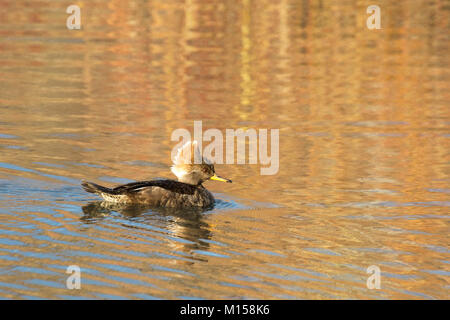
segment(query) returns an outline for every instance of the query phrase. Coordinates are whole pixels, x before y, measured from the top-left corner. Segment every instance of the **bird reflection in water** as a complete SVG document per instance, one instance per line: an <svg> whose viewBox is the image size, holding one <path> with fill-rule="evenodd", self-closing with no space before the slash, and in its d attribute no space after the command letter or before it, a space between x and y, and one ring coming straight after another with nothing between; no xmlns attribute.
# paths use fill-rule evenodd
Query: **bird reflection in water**
<svg viewBox="0 0 450 320"><path fill-rule="evenodd" d="M86 224L95 224L109 217L115 213L119 213L125 219L145 224L154 227L167 230L167 236L162 235L173 251L184 252L193 259L198 260L207 260L197 255L193 256L193 250L208 250L209 246L208 240L212 237L211 227L205 220L205 212L212 210L215 205L205 208L194 207L190 208L176 208L152 207L147 205L135 204L124 204L101 201L92 202L82 207L83 215L80 219ZM177 238L182 239L188 241L177 241ZM134 225L133 228L139 228ZM149 229L142 228L146 231Z"/></svg>

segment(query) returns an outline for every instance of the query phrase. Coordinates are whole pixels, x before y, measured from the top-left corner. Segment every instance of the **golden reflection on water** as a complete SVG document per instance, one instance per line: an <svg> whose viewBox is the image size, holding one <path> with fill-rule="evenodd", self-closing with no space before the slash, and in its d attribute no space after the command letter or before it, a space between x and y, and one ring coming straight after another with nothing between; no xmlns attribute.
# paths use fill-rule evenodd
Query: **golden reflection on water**
<svg viewBox="0 0 450 320"><path fill-rule="evenodd" d="M84 297L169 298L195 297L212 298L448 298L449 126L449 7L446 1L377 2L381 9L381 30L367 30L366 23L368 1L308 1L290 0L268 1L118 1L77 2L82 11L82 30L66 29L66 3L17 1L1 3L0 24L0 222L2 231L0 296L10 298L37 296L48 298ZM203 120L203 129L250 128L280 129L280 171L274 176L261 176L259 165L220 165L220 172L234 180L233 184L206 183L208 187L226 201L211 212L187 216L154 212L106 210L101 217L86 217L84 209L93 199L78 189L80 179L114 182L170 176L171 133L178 128L193 130L193 120ZM81 292L71 292L57 284L64 284L68 263L80 264L89 281ZM366 267L378 264L384 274L381 291L366 289Z"/></svg>

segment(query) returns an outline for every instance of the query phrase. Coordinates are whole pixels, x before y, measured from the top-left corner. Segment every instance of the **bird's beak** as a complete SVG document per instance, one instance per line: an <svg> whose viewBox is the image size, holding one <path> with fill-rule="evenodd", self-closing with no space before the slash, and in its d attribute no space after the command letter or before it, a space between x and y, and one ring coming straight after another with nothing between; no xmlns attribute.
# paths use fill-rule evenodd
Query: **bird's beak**
<svg viewBox="0 0 450 320"><path fill-rule="evenodd" d="M216 175L215 173L210 179L210 180L214 180L219 181L231 183L232 181L228 179L224 178L221 177Z"/></svg>

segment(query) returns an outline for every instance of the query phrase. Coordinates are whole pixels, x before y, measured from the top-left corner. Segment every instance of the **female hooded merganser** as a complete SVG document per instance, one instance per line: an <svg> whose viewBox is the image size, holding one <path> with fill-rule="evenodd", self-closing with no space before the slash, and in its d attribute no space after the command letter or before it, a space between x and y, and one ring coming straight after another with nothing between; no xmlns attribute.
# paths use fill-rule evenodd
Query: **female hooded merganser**
<svg viewBox="0 0 450 320"><path fill-rule="evenodd" d="M207 159L202 157L196 141L192 142L189 141L179 149L175 158L171 171L177 176L178 181L168 179L136 182L118 186L114 188L109 188L101 186L91 182L83 182L82 185L85 191L102 196L104 200L119 203L136 203L154 206L171 207L175 208L180 207L208 207L214 204L214 196L201 184L207 180L214 180L232 183L231 180L219 177L215 174L214 165ZM194 159L202 159L200 164L194 163Z"/></svg>

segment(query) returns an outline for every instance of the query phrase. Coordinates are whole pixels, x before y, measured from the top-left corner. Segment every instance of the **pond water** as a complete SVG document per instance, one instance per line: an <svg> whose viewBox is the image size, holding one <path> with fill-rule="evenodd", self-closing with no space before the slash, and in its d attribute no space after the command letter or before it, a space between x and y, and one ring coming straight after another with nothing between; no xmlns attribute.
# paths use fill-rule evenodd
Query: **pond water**
<svg viewBox="0 0 450 320"><path fill-rule="evenodd" d="M447 1L377 1L381 9L381 30L369 30L366 25L368 2L278 0L206 1L77 1L81 9L81 30L67 30L66 2L13 0L0 3L0 297L16 299L190 299L449 299L450 144L449 7ZM132 181L174 177L170 171L173 131L181 127L193 131L194 121L202 121L203 129L279 129L279 171L274 175L260 175L261 164L217 164L216 172L234 181L230 184L211 181L204 184L218 199L214 208L206 211L150 209L103 204L97 196L83 192L80 183L83 179L111 186ZM81 268L81 290L66 288L67 268L73 264ZM381 289L368 289L369 266L380 268Z"/></svg>

